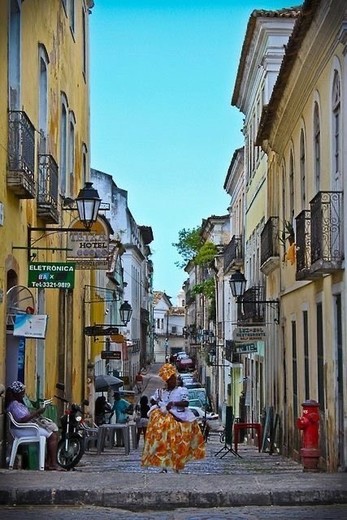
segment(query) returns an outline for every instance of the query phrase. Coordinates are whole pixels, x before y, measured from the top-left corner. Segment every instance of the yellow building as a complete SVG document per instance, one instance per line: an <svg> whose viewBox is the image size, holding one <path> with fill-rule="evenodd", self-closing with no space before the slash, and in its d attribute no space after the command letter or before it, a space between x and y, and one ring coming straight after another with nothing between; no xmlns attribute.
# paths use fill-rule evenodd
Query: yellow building
<svg viewBox="0 0 347 520"><path fill-rule="evenodd" d="M313 1L305 2L288 44L278 79L268 106L263 113L257 141L268 154L268 178L271 185L267 201L273 215L279 218L281 243L280 261L270 277L279 280L281 292L280 309L281 341L273 370L277 377L275 381L276 387L272 404L279 415L283 433L279 444L291 456L298 457L301 444L300 433L296 427L296 418L301 415L303 402L309 399L318 401L320 410L320 466L330 471L345 470L347 463L347 394L346 377L347 355L346 332L346 282L344 265L346 233L343 223L346 219L346 206L343 202L347 164L345 151L347 114L346 108L347 90L347 30L346 5L344 0L335 0L327 3Z"/></svg>
<svg viewBox="0 0 347 520"><path fill-rule="evenodd" d="M53 397L56 382L64 382L67 396L80 401L85 393L88 354L84 332L83 287L90 282L90 270L81 268L75 272L74 283L56 275L57 263L66 263L67 232L54 230L68 228L77 217L74 202L84 184L89 178L89 107L88 18L93 2L89 0L50 0L49 2L10 0L0 5L0 60L2 72L0 77L0 163L2 174L0 178L0 329L2 333L0 344L0 383L6 386L16 379L21 379L25 382L29 398ZM34 333L45 337L35 339L16 335L15 315L33 313L37 315L48 315L46 333ZM29 281L29 271L41 269L34 263L47 264L55 281L51 284ZM31 321L36 326L35 316Z"/></svg>

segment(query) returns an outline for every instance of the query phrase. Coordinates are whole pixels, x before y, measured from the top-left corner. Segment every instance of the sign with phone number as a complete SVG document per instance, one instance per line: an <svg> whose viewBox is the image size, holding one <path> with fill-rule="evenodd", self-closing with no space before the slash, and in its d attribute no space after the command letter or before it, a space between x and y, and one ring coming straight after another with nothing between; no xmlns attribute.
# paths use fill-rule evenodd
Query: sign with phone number
<svg viewBox="0 0 347 520"><path fill-rule="evenodd" d="M34 262L29 264L28 277L28 287L39 288L66 289L73 289L74 287L75 263L40 263Z"/></svg>

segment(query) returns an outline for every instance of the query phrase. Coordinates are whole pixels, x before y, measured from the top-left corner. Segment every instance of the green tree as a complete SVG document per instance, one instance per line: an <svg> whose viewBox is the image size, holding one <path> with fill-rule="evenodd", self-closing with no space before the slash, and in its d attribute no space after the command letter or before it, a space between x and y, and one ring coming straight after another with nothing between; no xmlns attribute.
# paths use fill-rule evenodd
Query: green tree
<svg viewBox="0 0 347 520"><path fill-rule="evenodd" d="M197 265L204 266L208 266L214 259L218 252L217 246L213 243L209 241L207 241L200 247L194 259L194 263Z"/></svg>
<svg viewBox="0 0 347 520"><path fill-rule="evenodd" d="M202 228L198 227L190 229L184 229L180 230L178 234L179 238L177 243L172 244L177 250L179 254L182 258L182 261L176 262L177 267L182 268L186 266L188 262L194 259L203 244L203 240L200 234Z"/></svg>

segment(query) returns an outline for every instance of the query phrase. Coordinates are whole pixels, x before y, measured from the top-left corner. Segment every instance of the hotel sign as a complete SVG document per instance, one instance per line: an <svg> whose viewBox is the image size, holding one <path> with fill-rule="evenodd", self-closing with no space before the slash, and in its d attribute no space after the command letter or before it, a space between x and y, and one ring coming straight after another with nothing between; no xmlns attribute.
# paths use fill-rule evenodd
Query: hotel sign
<svg viewBox="0 0 347 520"><path fill-rule="evenodd" d="M28 273L28 287L38 288L69 289L73 289L74 287L75 263L47 263L49 262L41 263L36 262L29 264Z"/></svg>
<svg viewBox="0 0 347 520"><path fill-rule="evenodd" d="M267 333L266 331L266 327L258 326L245 326L243 327L236 327L233 332L233 341L237 342L265 341Z"/></svg>
<svg viewBox="0 0 347 520"><path fill-rule="evenodd" d="M79 220L74 222L70 227L68 235L68 246L67 259L76 263L76 269L101 270L108 270L110 257L109 246L109 231L106 222L99 218L93 225L90 232L81 229Z"/></svg>

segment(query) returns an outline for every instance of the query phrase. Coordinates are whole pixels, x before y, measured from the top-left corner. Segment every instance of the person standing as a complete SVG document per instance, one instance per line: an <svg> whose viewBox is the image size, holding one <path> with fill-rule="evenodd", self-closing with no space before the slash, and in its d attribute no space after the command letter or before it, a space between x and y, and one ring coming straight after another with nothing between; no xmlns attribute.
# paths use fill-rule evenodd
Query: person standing
<svg viewBox="0 0 347 520"><path fill-rule="evenodd" d="M203 459L205 455L205 443L202 433L195 416L188 408L189 402L188 392L186 388L177 386L177 375L175 367L169 363L165 363L159 371L159 375L166 384L166 389L157 389L151 400L152 406L149 412L149 420L146 433L146 440L141 460L141 465L160 467L162 472L166 472L170 468L177 472L183 469L188 461L194 459Z"/></svg>
<svg viewBox="0 0 347 520"><path fill-rule="evenodd" d="M136 407L137 416L135 421L137 428L137 446L139 443L141 434L142 432L145 441L148 422L149 421L148 414L150 407L148 403L148 396L142 396L139 403Z"/></svg>
<svg viewBox="0 0 347 520"><path fill-rule="evenodd" d="M119 392L114 392L114 402L112 410L115 412L116 419L116 423L123 424L127 423L128 421L129 416L128 415L131 411L132 406L131 405L128 401L122 398Z"/></svg>
<svg viewBox="0 0 347 520"><path fill-rule="evenodd" d="M113 414L112 410L112 406L107 401L105 396L100 396L96 399L95 404L95 410L94 408L95 416L95 422L97 426L99 426L108 422L109 422ZM106 418L106 414L108 414L108 418Z"/></svg>
<svg viewBox="0 0 347 520"><path fill-rule="evenodd" d="M139 371L136 376L135 379L136 389L139 394L142 393L143 385L143 377L141 371Z"/></svg>
<svg viewBox="0 0 347 520"><path fill-rule="evenodd" d="M122 398L119 392L114 392L114 402L112 410L115 412L116 423L121 424L126 424L130 418L128 414L132 412L131 411L132 405L126 400ZM121 431L120 433L117 429L116 434L116 446L123 446L123 440L121 436Z"/></svg>

